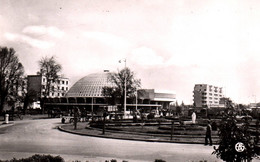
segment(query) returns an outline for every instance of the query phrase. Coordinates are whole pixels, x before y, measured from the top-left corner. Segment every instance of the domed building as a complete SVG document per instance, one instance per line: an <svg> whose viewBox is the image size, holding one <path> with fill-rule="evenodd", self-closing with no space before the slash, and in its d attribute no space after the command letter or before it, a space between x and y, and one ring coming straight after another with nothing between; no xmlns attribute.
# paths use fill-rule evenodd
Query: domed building
<svg viewBox="0 0 260 162"><path fill-rule="evenodd" d="M111 73L107 70L103 71L105 72L100 73L96 73L90 74L84 77L79 80L72 86L64 97L48 98L45 105L49 110L55 109L59 109L59 110L68 112L72 112L74 106L77 106L82 111L90 113L96 113L100 108L109 107L109 111L116 111L115 106L110 106L106 103L105 96L102 95L102 88L105 86L114 86L110 81L109 83L108 77ZM166 92L158 92L153 89L140 89L138 91L136 100L134 103L130 103L128 100L126 106L128 114L134 109L138 109L149 110L162 108L163 109L168 109L171 102L173 102L176 100L176 96L174 93ZM136 103L137 100L137 105Z"/></svg>
<svg viewBox="0 0 260 162"><path fill-rule="evenodd" d="M102 96L102 88L105 86L112 86L112 85L108 80L108 75L112 73L105 71L102 73L94 73L86 76L82 78L73 85L69 90L66 95L66 97L89 97L102 98L105 96Z"/></svg>

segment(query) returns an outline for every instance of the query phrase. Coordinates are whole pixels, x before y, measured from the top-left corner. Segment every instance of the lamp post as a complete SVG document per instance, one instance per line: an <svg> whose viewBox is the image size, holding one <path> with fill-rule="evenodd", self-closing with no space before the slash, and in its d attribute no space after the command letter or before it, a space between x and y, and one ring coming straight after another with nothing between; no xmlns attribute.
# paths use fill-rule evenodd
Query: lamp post
<svg viewBox="0 0 260 162"><path fill-rule="evenodd" d="M125 59L121 60L123 61L125 62L125 66L124 69L125 67L124 81L124 118L126 118L126 59ZM121 63L121 61L120 59L119 63Z"/></svg>
<svg viewBox="0 0 260 162"><path fill-rule="evenodd" d="M136 112L137 110L138 98L138 92L136 88Z"/></svg>

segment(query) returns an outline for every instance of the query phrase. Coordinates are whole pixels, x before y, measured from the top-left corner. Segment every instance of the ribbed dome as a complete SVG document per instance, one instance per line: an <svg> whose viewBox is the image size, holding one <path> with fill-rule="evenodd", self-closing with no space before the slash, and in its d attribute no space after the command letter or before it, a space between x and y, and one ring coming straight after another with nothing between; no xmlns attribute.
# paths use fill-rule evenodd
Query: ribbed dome
<svg viewBox="0 0 260 162"><path fill-rule="evenodd" d="M103 97L102 94L102 87L106 86L110 86L112 85L109 81L108 83L108 78L109 74L112 74L109 72L105 72L101 73L94 73L86 76L82 78L78 81L71 87L66 95L66 97Z"/></svg>

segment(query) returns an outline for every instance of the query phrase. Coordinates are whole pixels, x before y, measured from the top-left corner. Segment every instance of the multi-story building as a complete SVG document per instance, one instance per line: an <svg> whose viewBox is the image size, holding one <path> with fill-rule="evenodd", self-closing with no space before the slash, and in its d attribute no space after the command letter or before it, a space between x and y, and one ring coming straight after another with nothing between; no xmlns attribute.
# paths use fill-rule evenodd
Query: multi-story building
<svg viewBox="0 0 260 162"><path fill-rule="evenodd" d="M28 92L32 92L33 95L34 93L34 100L36 101L43 97L44 97L44 93L46 90L46 86L47 82L46 77L45 77L41 75L28 75L28 81L27 90ZM57 97L64 97L67 92L69 89L69 80L68 78L60 77L59 78L56 83L51 83L50 91L48 95L47 93L47 97L52 97L50 98Z"/></svg>
<svg viewBox="0 0 260 162"><path fill-rule="evenodd" d="M193 94L194 100L194 105L197 107L204 107L219 106L220 102L219 104L220 98L224 97L223 96L223 89L224 88L211 85L205 84L196 84L194 88Z"/></svg>

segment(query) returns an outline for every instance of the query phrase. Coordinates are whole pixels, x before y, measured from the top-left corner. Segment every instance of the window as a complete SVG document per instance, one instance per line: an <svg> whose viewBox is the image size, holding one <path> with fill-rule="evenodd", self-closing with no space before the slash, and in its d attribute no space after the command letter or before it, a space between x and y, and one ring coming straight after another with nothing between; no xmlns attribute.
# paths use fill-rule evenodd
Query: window
<svg viewBox="0 0 260 162"><path fill-rule="evenodd" d="M60 90L60 87L58 85L58 90Z"/></svg>
<svg viewBox="0 0 260 162"><path fill-rule="evenodd" d="M64 84L64 81L62 81L62 84Z"/></svg>
<svg viewBox="0 0 260 162"><path fill-rule="evenodd" d="M45 82L45 78L43 78L43 82Z"/></svg>
<svg viewBox="0 0 260 162"><path fill-rule="evenodd" d="M54 93L52 93L52 96L54 96Z"/></svg>
<svg viewBox="0 0 260 162"><path fill-rule="evenodd" d="M209 95L212 95L212 93L209 93Z"/></svg>
<svg viewBox="0 0 260 162"><path fill-rule="evenodd" d="M64 90L64 87L62 87L62 90Z"/></svg>
<svg viewBox="0 0 260 162"><path fill-rule="evenodd" d="M60 96L60 93L58 93L58 96Z"/></svg>
<svg viewBox="0 0 260 162"><path fill-rule="evenodd" d="M68 87L66 87L66 90L68 90Z"/></svg>
<svg viewBox="0 0 260 162"><path fill-rule="evenodd" d="M66 85L68 85L68 81L66 81Z"/></svg>

